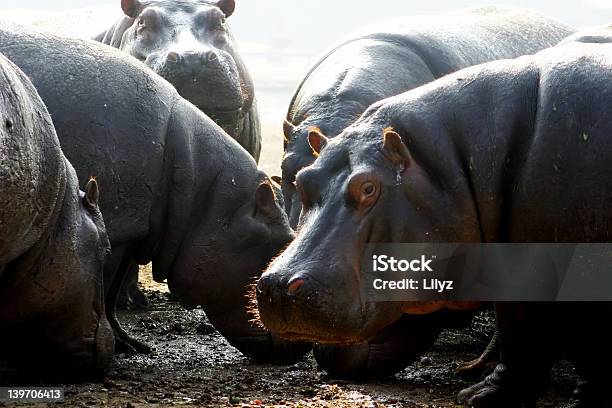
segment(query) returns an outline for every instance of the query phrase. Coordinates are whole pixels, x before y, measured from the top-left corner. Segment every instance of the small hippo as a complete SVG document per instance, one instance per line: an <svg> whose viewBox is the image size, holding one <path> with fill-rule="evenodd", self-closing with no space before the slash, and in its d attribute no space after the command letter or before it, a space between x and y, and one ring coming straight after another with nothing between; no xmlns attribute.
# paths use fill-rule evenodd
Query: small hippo
<svg viewBox="0 0 612 408"><path fill-rule="evenodd" d="M98 186L94 178L88 182L84 193L79 190L75 171L63 154L49 114L33 85L17 67L0 54L0 333L0 358L52 375L96 375L102 373L112 360L114 345L113 333L105 314L103 290L103 267L110 245L98 205Z"/></svg>
<svg viewBox="0 0 612 408"><path fill-rule="evenodd" d="M180 95L191 102L210 117L235 139L258 161L261 148L261 133L253 82L249 73L238 52L237 46L226 21L233 13L235 8L235 0L121 0L121 7L125 15L110 28L97 36L95 40L118 48L141 61L158 74L174 85Z"/></svg>
<svg viewBox="0 0 612 408"><path fill-rule="evenodd" d="M296 176L300 170L312 164L317 157L312 148L321 149L310 145L318 139L308 137L310 129L317 128L328 137L334 137L351 124L374 102L410 90L465 67L492 60L510 58L533 53L556 44L562 39L575 31L572 27L533 11L511 7L487 6L466 9L443 15L398 18L380 23L356 32L343 39L329 51L314 65L296 90L284 123L285 153L282 164L282 185L285 201L285 208L293 228L297 228L302 208L295 184ZM363 345L355 346L355 359L369 363L360 374L354 369L346 372L345 367L355 367L352 361L341 362L335 357L333 365L322 356L331 356L330 346L315 347L315 356L320 365L330 372L343 372L351 376L373 373L391 374L397 366L392 364L386 371L377 365L377 356L384 360L399 361L385 356L379 343L375 353L367 358L364 354L368 348ZM403 337L406 328L398 329L398 335ZM413 353L403 350L400 354L404 357ZM345 357L351 355L345 350L339 350ZM431 338L431 333L421 332L424 337ZM391 338L391 331L386 329L386 336ZM397 351L389 351L393 355L398 355Z"/></svg>
<svg viewBox="0 0 612 408"><path fill-rule="evenodd" d="M146 351L147 347L126 334L115 317L115 303L120 284L133 263L145 264L152 261L154 279L159 282L167 280L171 291L188 307L202 306L211 322L228 341L248 356L264 360L291 360L305 353L304 347L275 339L266 331L252 324L246 310L248 288L270 261L293 237L282 204L281 194L243 148L195 106L180 96L172 85L126 54L96 42L61 38L51 35L37 34L16 26L3 26L0 30L0 49L32 79L53 118L63 150L80 175L97 175L103 195L100 202L113 250L106 263L105 274L109 282L106 309L120 346L131 350Z"/></svg>
<svg viewBox="0 0 612 408"><path fill-rule="evenodd" d="M453 302L369 302L359 296L362 291L359 267L366 243L389 242L612 242L611 188L612 130L609 108L612 104L612 44L570 43L529 56L470 67L407 93L376 103L356 122L336 138L327 141L319 131L311 135L322 148L314 164L297 175L297 186L304 207L298 236L261 277L257 289L260 319L270 330L286 338L313 341L351 342L368 340L403 315L461 308L467 305ZM535 406L535 400L544 390L551 365L562 351L572 358L583 380L579 387L577 407L609 407L612 403L608 390L609 368L612 362L609 333L601 328L602 322L608 322L612 307L609 303L510 303L496 304L501 362L485 381L460 393L460 400L470 407L501 407Z"/></svg>

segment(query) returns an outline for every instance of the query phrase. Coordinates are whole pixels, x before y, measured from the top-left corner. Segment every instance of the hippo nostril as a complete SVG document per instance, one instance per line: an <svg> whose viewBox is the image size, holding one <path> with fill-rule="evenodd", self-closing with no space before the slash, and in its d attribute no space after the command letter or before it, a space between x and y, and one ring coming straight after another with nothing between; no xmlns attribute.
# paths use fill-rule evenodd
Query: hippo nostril
<svg viewBox="0 0 612 408"><path fill-rule="evenodd" d="M167 61L170 62L176 63L177 62L180 60L180 57L178 53L174 52L169 52L167 55Z"/></svg>
<svg viewBox="0 0 612 408"><path fill-rule="evenodd" d="M295 295L299 288L303 286L305 282L303 279L299 278L293 278L289 283L287 289L288 294L291 295Z"/></svg>

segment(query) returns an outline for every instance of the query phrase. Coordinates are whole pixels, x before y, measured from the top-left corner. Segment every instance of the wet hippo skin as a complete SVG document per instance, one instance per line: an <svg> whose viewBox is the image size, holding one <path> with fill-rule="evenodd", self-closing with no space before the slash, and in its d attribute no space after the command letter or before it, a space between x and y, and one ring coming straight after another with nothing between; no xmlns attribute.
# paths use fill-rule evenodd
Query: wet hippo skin
<svg viewBox="0 0 612 408"><path fill-rule="evenodd" d="M114 307L119 287L131 265L152 262L154 278L160 282L167 280L170 289L188 307L202 306L211 322L233 345L249 356L263 360L291 360L303 355L304 347L275 339L270 333L252 324L246 310L248 287L275 254L292 239L293 235L281 206L282 197L264 173L259 171L253 158L233 139L197 108L178 94L172 85L123 52L95 42L60 38L50 35L32 33L17 27L3 27L0 31L0 52L5 52L32 80L52 115L63 150L77 170L82 184L92 175L97 176L101 192L100 207L103 212L112 248L105 270L107 296L106 309L120 346L129 350L147 351L148 347L128 336L117 321ZM130 86L135 83L143 84L136 91Z"/></svg>
<svg viewBox="0 0 612 408"><path fill-rule="evenodd" d="M323 146L315 163L298 174L297 185L304 208L299 233L290 246L274 261L258 283L258 301L261 320L270 330L288 338L324 342L358 342L370 339L405 313L426 313L449 308L461 308L463 304L443 302L420 303L362 301L358 265L367 242L609 242L612 238L608 163L612 160L612 123L608 113L612 95L612 44L568 43L530 56L484 64L463 70L409 92L382 101L370 107L357 122L329 141L317 130L310 135L314 145ZM460 398L467 406L488 407L532 405L545 388L551 364L562 354L571 356L583 380L579 388L577 406L611 406L604 382L612 356L608 349L609 336L600 331L598 322L609 320L609 305L599 303L535 304L507 303L496 305L501 361L492 375L483 382L462 392ZM297 290L287 291L296 278L303 281Z"/></svg>
<svg viewBox="0 0 612 408"><path fill-rule="evenodd" d="M87 181L84 193L79 190L76 173L62 152L50 115L31 82L16 66L0 54L0 333L0 360L12 363L32 374L66 378L89 378L103 373L112 360L114 345L113 333L105 314L103 284L103 267L110 245L98 206L98 188L96 180Z"/></svg>

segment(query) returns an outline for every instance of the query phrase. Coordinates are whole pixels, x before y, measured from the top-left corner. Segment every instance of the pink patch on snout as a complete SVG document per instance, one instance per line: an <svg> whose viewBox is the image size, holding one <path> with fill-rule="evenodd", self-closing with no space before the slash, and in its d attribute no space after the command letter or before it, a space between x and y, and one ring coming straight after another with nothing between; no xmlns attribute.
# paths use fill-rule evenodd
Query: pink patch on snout
<svg viewBox="0 0 612 408"><path fill-rule="evenodd" d="M305 282L303 279L296 279L289 284L288 289L288 294L290 295L294 295L297 291Z"/></svg>

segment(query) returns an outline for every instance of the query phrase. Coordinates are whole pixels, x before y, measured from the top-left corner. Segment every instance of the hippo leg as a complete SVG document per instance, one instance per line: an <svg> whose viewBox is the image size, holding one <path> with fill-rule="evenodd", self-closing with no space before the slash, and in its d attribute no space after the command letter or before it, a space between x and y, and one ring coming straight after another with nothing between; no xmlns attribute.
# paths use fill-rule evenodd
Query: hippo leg
<svg viewBox="0 0 612 408"><path fill-rule="evenodd" d="M548 385L550 369L557 355L552 327L546 324L552 319L546 314L547 308L536 304L506 303L496 303L496 319L499 336L499 342L501 361L492 373L481 382L463 390L458 395L458 402L471 407L486 408L535 407L537 398L542 394Z"/></svg>
<svg viewBox="0 0 612 408"><path fill-rule="evenodd" d="M463 377L480 378L491 373L495 368L499 362L499 353L498 332L496 329L487 347L479 357L471 361L462 364L455 370L455 374Z"/></svg>
<svg viewBox="0 0 612 408"><path fill-rule="evenodd" d="M130 269L130 266L135 263L129 256L123 256L119 262L119 266L113 276L109 278L105 276L110 282L106 297L106 314L111 327L115 336L115 346L117 351L124 351L147 354L151 352L150 346L130 336L123 328L119 322L116 313L116 306L120 289ZM116 250L114 257L115 263L117 260L117 254L124 254L125 251Z"/></svg>
<svg viewBox="0 0 612 408"><path fill-rule="evenodd" d="M139 270L139 266L136 262L132 262L128 268L127 276L120 289L117 304L117 308L124 309L147 310L149 304L147 298L138 285Z"/></svg>
<svg viewBox="0 0 612 408"><path fill-rule="evenodd" d="M395 374L403 369L417 358L418 354L425 351L431 347L444 327L452 326L458 322L451 324L448 321L447 311L443 311L430 315L405 315L395 322L387 327L371 341L348 346L332 345L317 345L314 349L314 356L321 368L334 377L358 379L383 377Z"/></svg>

